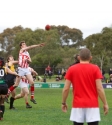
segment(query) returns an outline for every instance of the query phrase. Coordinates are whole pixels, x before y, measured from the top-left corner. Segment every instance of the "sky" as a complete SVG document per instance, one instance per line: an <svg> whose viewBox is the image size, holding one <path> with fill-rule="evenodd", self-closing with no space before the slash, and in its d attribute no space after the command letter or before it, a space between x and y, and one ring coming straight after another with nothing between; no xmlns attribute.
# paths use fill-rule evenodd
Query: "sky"
<svg viewBox="0 0 112 125"><path fill-rule="evenodd" d="M70 28L76 28L82 31L83 35L83 39L90 35L97 33L100 33L104 27L111 27L112 25L112 4L111 0L0 0L0 33L2 33L5 29L10 28L21 25L24 28L30 28L33 30L40 28L44 29L46 24L58 26L59 25L64 25L69 27Z"/></svg>

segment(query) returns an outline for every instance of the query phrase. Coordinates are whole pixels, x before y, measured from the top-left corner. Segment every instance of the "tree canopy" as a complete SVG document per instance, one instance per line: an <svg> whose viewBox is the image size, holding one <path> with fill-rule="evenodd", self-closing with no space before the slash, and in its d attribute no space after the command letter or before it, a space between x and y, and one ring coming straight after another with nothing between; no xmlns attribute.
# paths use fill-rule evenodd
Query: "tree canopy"
<svg viewBox="0 0 112 125"><path fill-rule="evenodd" d="M111 58L112 52L111 46L112 44L112 28L110 27L104 27L101 32L101 33L92 34L86 38L84 40L83 38L83 34L81 30L79 29L74 28L70 28L67 26L58 26L52 25L50 30L49 31L42 29L31 30L30 28L24 28L21 26L16 26L12 28L8 28L3 31L0 35L0 53L3 57L7 58L6 57L11 54L16 58L14 59L18 59L19 47L20 40L21 41L25 41L27 45L28 46L41 43L44 42L46 46L39 48L35 48L31 50L29 50L32 60L31 66L42 67L44 67L48 65L60 67L70 67L68 66L74 62L74 60L73 55L79 52L81 48L80 47L81 45L85 46L90 49L92 54L93 58L92 62L100 66L101 69L110 66L112 62L112 56Z"/></svg>
<svg viewBox="0 0 112 125"><path fill-rule="evenodd" d="M111 58L112 52L112 45L111 47L112 43L112 28L108 28L106 27L102 29L101 33L93 34L89 36L83 41L84 45L86 45L86 47L90 49L92 53L93 57L93 62L97 64L99 64L99 65L101 69L110 62L110 60L112 57Z"/></svg>

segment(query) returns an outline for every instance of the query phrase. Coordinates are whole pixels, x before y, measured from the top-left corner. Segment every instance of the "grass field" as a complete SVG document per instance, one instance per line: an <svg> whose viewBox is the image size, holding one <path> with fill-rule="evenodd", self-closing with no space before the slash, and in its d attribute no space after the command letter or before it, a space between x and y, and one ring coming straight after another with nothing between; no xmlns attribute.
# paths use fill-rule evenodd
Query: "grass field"
<svg viewBox="0 0 112 125"><path fill-rule="evenodd" d="M9 104L5 103L6 109L5 115L4 116L4 120L2 121L0 121L0 125L72 125L72 123L69 119L71 107L72 93L72 91L71 90L67 101L68 105L69 108L67 113L63 113L61 110L61 97L62 89L60 88L52 89L54 88L49 89L45 89L41 88L41 89L36 88L35 95L35 99L37 100L38 104L33 104L33 103L29 101L30 103L33 107L32 109L26 109L24 101L24 99L20 99L15 101L14 106L18 109L14 110L10 110L9 108ZM102 104L100 104L101 110L101 116L102 122L101 120L100 125L112 125L112 101L111 97L112 93L112 89L105 89L106 94L110 109L109 112L110 113L106 116L104 116L102 106ZM17 94L20 90L18 87L17 92Z"/></svg>

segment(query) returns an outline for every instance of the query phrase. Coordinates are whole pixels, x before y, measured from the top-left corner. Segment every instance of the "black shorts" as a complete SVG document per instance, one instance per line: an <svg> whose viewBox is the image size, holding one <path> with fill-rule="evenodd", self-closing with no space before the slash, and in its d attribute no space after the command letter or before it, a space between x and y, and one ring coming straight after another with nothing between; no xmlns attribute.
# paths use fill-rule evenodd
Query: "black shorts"
<svg viewBox="0 0 112 125"><path fill-rule="evenodd" d="M5 85L0 85L0 95L7 95L8 91L8 87L6 83Z"/></svg>
<svg viewBox="0 0 112 125"><path fill-rule="evenodd" d="M8 88L9 88L16 83L14 83L15 80L11 81L8 81L6 82L8 86Z"/></svg>
<svg viewBox="0 0 112 125"><path fill-rule="evenodd" d="M12 86L13 85L14 85L15 80L16 76L11 74L8 74L5 79L6 79L6 82L8 86L8 88Z"/></svg>

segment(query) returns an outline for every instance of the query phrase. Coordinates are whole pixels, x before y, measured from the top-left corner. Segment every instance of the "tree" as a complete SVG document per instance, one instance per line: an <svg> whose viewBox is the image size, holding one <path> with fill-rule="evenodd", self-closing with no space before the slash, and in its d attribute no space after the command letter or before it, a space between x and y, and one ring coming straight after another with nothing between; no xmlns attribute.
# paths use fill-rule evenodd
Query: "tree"
<svg viewBox="0 0 112 125"><path fill-rule="evenodd" d="M60 26L55 27L57 26L51 26L52 29L57 29L60 37L62 47L64 44L68 44L66 45L70 46L70 43L75 45L78 46L80 45L83 39L82 36L82 32L78 29L74 28L70 28L67 26L62 26L58 25Z"/></svg>
<svg viewBox="0 0 112 125"><path fill-rule="evenodd" d="M4 56L5 57L10 54L11 54L12 50L13 52L14 46L14 38L15 38L17 33L20 32L22 32L24 29L20 26L18 26L11 29L11 28L4 29L6 30L2 31L4 32L0 34L0 40L1 50L4 51L3 57Z"/></svg>
<svg viewBox="0 0 112 125"><path fill-rule="evenodd" d="M61 68L60 67L62 68L66 68L67 70L69 66L74 63L74 55L77 54L78 54L79 50L73 47L70 48L69 46L64 46L66 47L62 47L60 50L61 55L62 59L62 63L61 61L57 66L57 68Z"/></svg>
<svg viewBox="0 0 112 125"><path fill-rule="evenodd" d="M101 69L101 71L104 65L107 65L108 61L108 58L106 58L110 56L111 58L112 50L112 46L111 48L112 42L112 29L110 28L104 27L106 28L103 28L101 33L94 34L89 36L85 39L83 43L87 46L86 47L90 49L92 53L93 57L93 62L99 64L99 65Z"/></svg>

